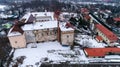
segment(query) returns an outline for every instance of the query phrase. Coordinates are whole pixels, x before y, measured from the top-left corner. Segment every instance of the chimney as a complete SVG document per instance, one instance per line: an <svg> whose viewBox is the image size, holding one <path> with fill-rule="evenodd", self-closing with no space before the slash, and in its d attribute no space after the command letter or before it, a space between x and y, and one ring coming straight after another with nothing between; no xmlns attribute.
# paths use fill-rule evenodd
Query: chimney
<svg viewBox="0 0 120 67"><path fill-rule="evenodd" d="M54 12L54 16L57 20L57 39L60 43L60 29L59 24L59 20L60 10L59 12L58 10Z"/></svg>
<svg viewBox="0 0 120 67"><path fill-rule="evenodd" d="M60 30L59 23L59 19L57 22L57 34L58 32L57 37L59 43L60 41Z"/></svg>

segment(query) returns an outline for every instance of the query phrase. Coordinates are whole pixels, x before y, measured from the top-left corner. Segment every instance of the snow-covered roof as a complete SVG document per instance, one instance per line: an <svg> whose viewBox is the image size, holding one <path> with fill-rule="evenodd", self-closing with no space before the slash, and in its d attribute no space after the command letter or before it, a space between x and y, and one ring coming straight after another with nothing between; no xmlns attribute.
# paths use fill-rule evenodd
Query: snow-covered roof
<svg viewBox="0 0 120 67"><path fill-rule="evenodd" d="M23 26L22 27L23 30L36 30L41 29L52 28L56 28L57 26L57 21L47 21L45 22L36 22L32 24L27 24Z"/></svg>
<svg viewBox="0 0 120 67"><path fill-rule="evenodd" d="M26 19L25 20L25 24L27 22L31 14L29 13L25 14L20 20Z"/></svg>
<svg viewBox="0 0 120 67"><path fill-rule="evenodd" d="M32 24L26 24L23 26L22 27L23 30L34 30L43 29L52 28L56 28L57 26L57 21L46 21L44 22L36 22ZM60 23L60 27L61 31L73 31L74 29L70 27L67 28L65 25L67 24L65 22L63 23L64 22Z"/></svg>
<svg viewBox="0 0 120 67"><path fill-rule="evenodd" d="M27 13L19 20L26 20L24 22L26 23L29 19L32 14L34 18L35 16L37 20L37 17L39 17L39 19L51 18L49 19L54 20L54 13L52 12L30 12L32 13Z"/></svg>
<svg viewBox="0 0 120 67"><path fill-rule="evenodd" d="M14 27L9 30L11 31L9 31L7 36L10 36L8 37L13 36L17 36L22 35L20 32L16 31L12 31Z"/></svg>
<svg viewBox="0 0 120 67"><path fill-rule="evenodd" d="M63 15L67 15L75 17L77 16L77 13L71 13L67 12L62 12L61 15L65 16Z"/></svg>
<svg viewBox="0 0 120 67"><path fill-rule="evenodd" d="M47 21L45 22L37 22L34 24L34 28L35 30L40 29L53 28L57 27L57 21Z"/></svg>
<svg viewBox="0 0 120 67"><path fill-rule="evenodd" d="M23 35L21 33L17 32L12 32L7 35L9 36L16 36Z"/></svg>
<svg viewBox="0 0 120 67"><path fill-rule="evenodd" d="M22 28L16 25L14 25L9 31L7 36L18 36L23 34L25 32L21 29Z"/></svg>
<svg viewBox="0 0 120 67"><path fill-rule="evenodd" d="M50 16L53 21L54 19L54 12L32 12L31 14L35 17L41 17Z"/></svg>
<svg viewBox="0 0 120 67"><path fill-rule="evenodd" d="M66 23L60 23L60 30L63 31L74 31L74 29L70 27L66 27Z"/></svg>
<svg viewBox="0 0 120 67"><path fill-rule="evenodd" d="M22 26L22 29L25 30L34 30L33 26L34 28L33 24L24 24L26 25Z"/></svg>

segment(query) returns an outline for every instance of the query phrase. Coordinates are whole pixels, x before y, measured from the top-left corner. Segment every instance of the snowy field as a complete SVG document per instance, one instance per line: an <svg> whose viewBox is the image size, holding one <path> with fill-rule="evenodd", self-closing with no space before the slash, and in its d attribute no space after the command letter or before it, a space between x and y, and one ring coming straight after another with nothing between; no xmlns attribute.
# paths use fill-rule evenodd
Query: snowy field
<svg viewBox="0 0 120 67"><path fill-rule="evenodd" d="M53 42L49 42L39 43L40 44L33 43L28 45L27 48L17 49L15 51L13 59L14 62L12 62L10 67L13 67L11 66L16 64L15 63L16 59L20 57L21 56L25 56L25 59L24 59L22 64L19 64L19 67L26 67L28 65L33 65L33 67L36 67L36 64L39 64L40 65L43 60L43 58L47 58L49 59L48 62L51 61L53 61L53 63L56 63L68 61L73 61L70 63L75 62L81 61L83 62L87 61L87 59L84 54L83 50L70 50L70 48L71 47L67 46L68 47L60 45L57 41Z"/></svg>

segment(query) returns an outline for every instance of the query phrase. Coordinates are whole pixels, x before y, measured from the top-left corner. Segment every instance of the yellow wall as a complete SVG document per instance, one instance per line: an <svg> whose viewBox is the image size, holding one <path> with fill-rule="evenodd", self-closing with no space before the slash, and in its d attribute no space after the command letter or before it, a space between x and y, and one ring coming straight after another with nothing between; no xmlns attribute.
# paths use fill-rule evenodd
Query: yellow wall
<svg viewBox="0 0 120 67"><path fill-rule="evenodd" d="M67 32L61 32L61 43L64 45L73 45L74 37L74 31L69 31Z"/></svg>
<svg viewBox="0 0 120 67"><path fill-rule="evenodd" d="M26 43L25 36L24 34L22 35L16 36L12 36L8 37L11 45L13 48L22 48L26 47Z"/></svg>
<svg viewBox="0 0 120 67"><path fill-rule="evenodd" d="M37 42L48 41L57 40L57 29L55 32L54 28L55 29L54 27L53 30L45 29L41 30L37 30L35 34L36 40ZM56 34L55 35L55 33L56 33Z"/></svg>

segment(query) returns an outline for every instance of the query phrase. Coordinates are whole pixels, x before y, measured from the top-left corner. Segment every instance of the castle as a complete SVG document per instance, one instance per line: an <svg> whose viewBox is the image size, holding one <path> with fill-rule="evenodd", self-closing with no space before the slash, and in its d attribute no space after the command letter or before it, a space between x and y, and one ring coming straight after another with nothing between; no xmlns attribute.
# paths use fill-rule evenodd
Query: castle
<svg viewBox="0 0 120 67"><path fill-rule="evenodd" d="M72 28L70 23L66 22L60 22L59 19L58 21L56 16L55 18L55 13L53 12L31 12L33 13L28 13L23 16L10 30L8 34L8 36L10 43L13 48L24 48L26 47L28 43L36 43L49 41L53 41L57 40L59 42L63 45L73 45L74 37L74 29Z"/></svg>

